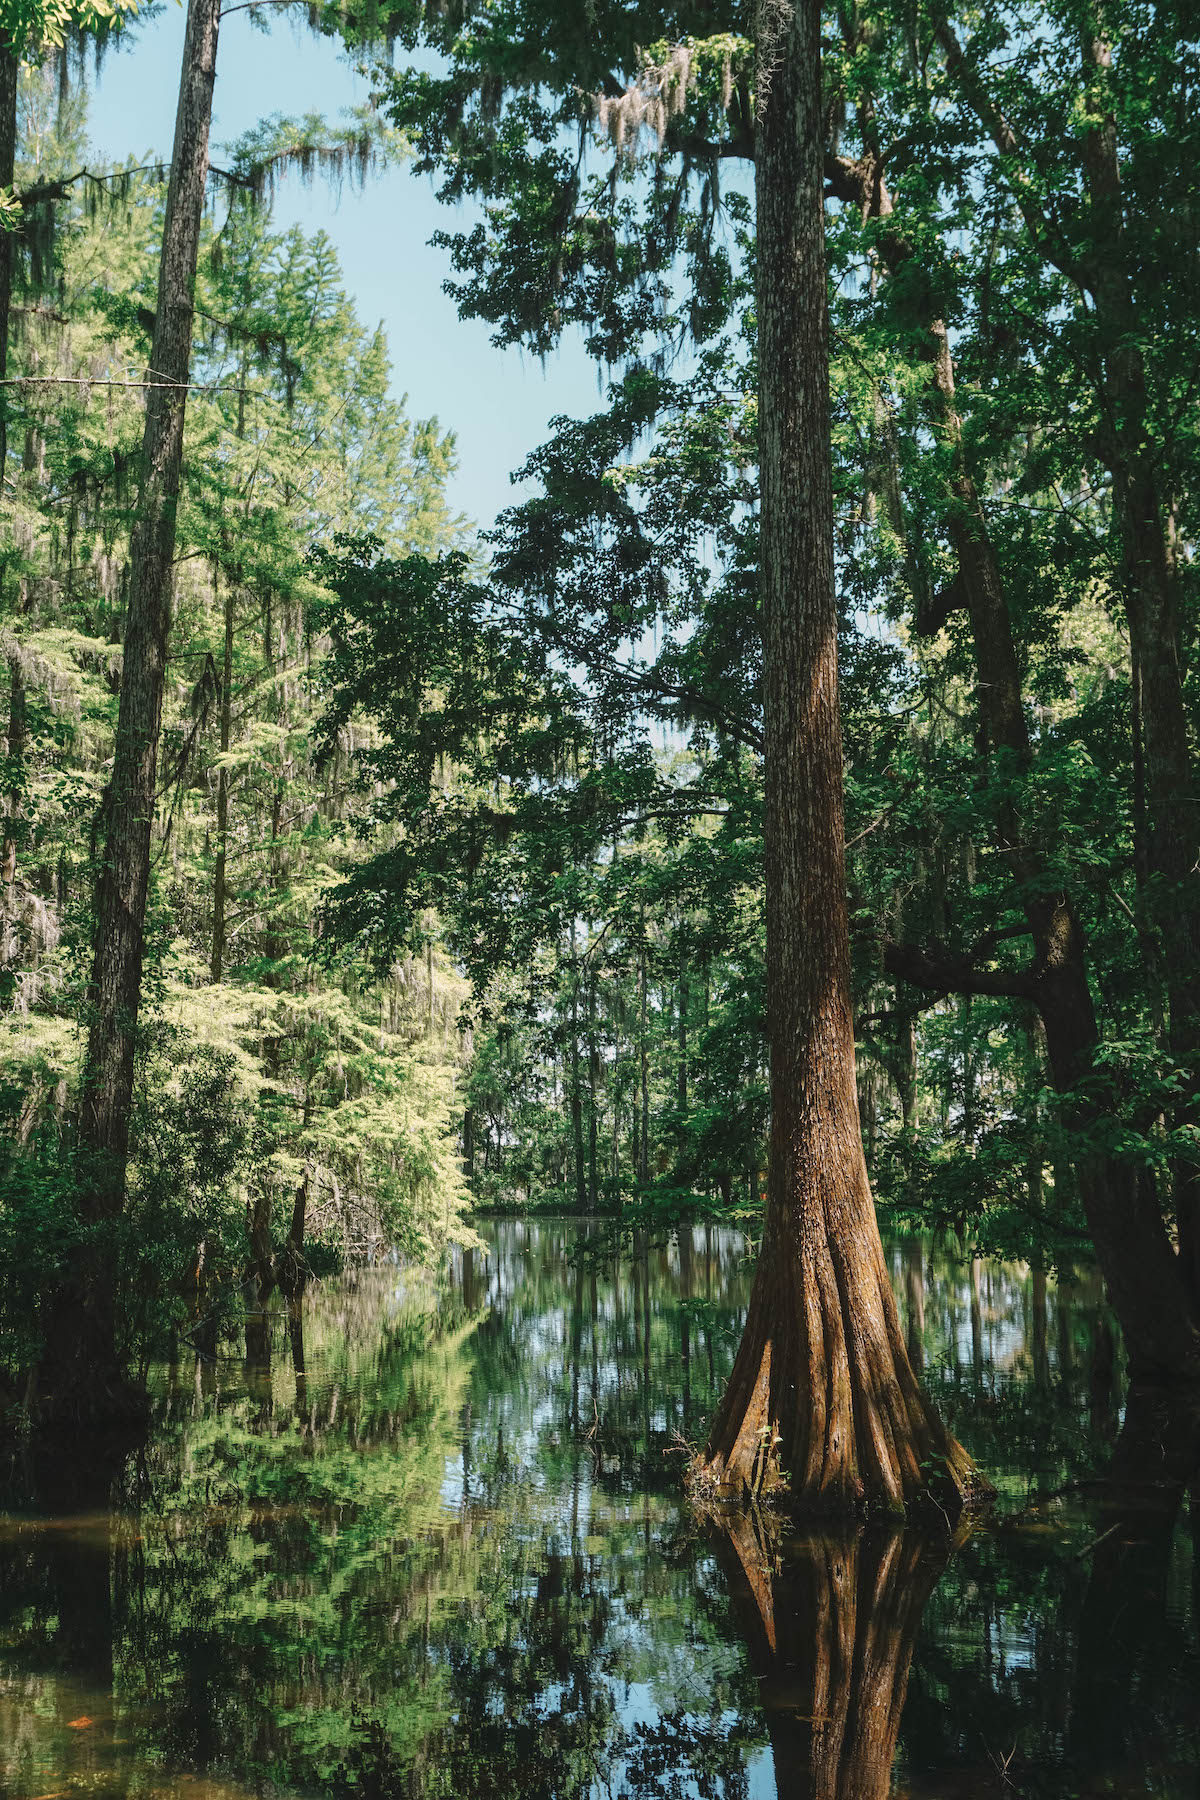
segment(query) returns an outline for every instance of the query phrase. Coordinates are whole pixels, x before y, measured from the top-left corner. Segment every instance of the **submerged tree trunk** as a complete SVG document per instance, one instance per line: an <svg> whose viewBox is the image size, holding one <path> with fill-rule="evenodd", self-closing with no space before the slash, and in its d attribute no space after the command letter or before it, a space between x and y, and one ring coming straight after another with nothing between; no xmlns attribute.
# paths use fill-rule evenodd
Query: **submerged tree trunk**
<svg viewBox="0 0 1200 1800"><path fill-rule="evenodd" d="M932 1485L954 1504L983 1488L971 1462L920 1390L908 1357L875 1219L859 1126L851 1003L830 463L819 7L801 0L792 11L763 2L759 18L759 118L756 148L760 472L766 762L765 828L768 1022L772 1107L768 1196L763 1242L741 1346L696 1477L732 1500L767 1489L788 1490L795 1503L845 1512L867 1503L901 1509Z"/></svg>
<svg viewBox="0 0 1200 1800"><path fill-rule="evenodd" d="M90 1024L81 1112L81 1141L89 1159L82 1172L80 1211L91 1234L90 1266L77 1270L70 1294L60 1295L47 1340L46 1383L82 1410L122 1407L116 1332L114 1251L108 1229L123 1209L134 1079L135 1042L141 991L160 725L166 670L176 526L193 324L193 296L206 177L219 13L218 0L189 0L173 158L165 215L156 314L147 390L140 497L131 540L131 580L113 768L102 809Z"/></svg>

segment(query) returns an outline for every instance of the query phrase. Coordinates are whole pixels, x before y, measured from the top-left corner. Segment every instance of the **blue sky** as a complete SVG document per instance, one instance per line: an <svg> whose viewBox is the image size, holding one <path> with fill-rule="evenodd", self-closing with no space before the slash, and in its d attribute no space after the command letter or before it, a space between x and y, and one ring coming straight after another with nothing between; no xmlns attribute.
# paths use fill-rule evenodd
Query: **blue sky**
<svg viewBox="0 0 1200 1800"><path fill-rule="evenodd" d="M595 367L576 339L542 365L514 349L499 350L490 343L490 326L460 319L442 284L450 272L448 252L427 245L435 229L467 228L472 215L438 205L430 183L399 167L370 178L361 192L346 186L339 196L317 181L307 189L290 177L278 189L273 215L279 224L326 231L338 249L347 288L365 325L383 324L389 339L397 393L407 394L410 416L437 418L458 436L459 469L451 491L452 504L484 526L515 496L508 476L547 435L553 414L585 415L600 404ZM220 28L212 159L220 162L219 148L270 115L321 112L330 118L365 99L370 87L335 45L279 22L265 35L242 12L229 15ZM170 0L154 17L135 26L125 47L107 56L94 90L89 133L100 156L110 161L170 154L183 38L184 8Z"/></svg>

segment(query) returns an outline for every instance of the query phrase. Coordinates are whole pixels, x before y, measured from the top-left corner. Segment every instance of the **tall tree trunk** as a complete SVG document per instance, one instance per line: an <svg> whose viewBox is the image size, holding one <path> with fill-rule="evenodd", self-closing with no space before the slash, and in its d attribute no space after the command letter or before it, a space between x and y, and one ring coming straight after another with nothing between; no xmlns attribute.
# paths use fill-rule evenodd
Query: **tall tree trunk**
<svg viewBox="0 0 1200 1800"><path fill-rule="evenodd" d="M569 1025L571 1051L570 1099L574 1171L575 1205L580 1214L587 1212L587 1178L585 1161L578 1006L578 976L575 966L575 928L572 924L571 940L572 993Z"/></svg>
<svg viewBox="0 0 1200 1800"><path fill-rule="evenodd" d="M1122 572L1140 738L1133 750L1144 767L1146 897L1157 951L1166 974L1170 1049L1177 1064L1188 1070L1187 1099L1176 1122L1195 1123L1200 1082L1200 844L1200 800L1189 742L1179 621L1148 401L1145 365L1125 246L1124 209L1116 119L1098 100L1089 100L1090 127L1080 134L1096 252L1089 269L1103 366L1104 429L1099 448L1112 473L1114 507L1120 530ZM1181 1246L1189 1283L1200 1294L1200 1163L1193 1159L1176 1167L1176 1205ZM1084 78L1091 92L1108 81L1113 59L1099 8L1083 43Z"/></svg>
<svg viewBox="0 0 1200 1800"><path fill-rule="evenodd" d="M1045 1028L1052 1079L1065 1100L1064 1120L1081 1132L1085 1145L1077 1164L1080 1192L1093 1241L1123 1327L1132 1365L1143 1374L1193 1372L1200 1357L1200 1344L1185 1284L1151 1188L1131 1169L1097 1147L1098 1103L1081 1088L1093 1070L1099 1041L1082 932L1071 898L1049 879L1045 859L1010 802L999 820L1002 838L1036 952L1025 990L1037 1006ZM958 566L959 588L970 619L978 676L978 706L988 755L1006 757L1016 773L1029 767L1031 752L1018 663L1003 580L966 455L948 334L943 320L932 319L929 328L938 425L950 460L948 530ZM893 201L879 172L837 160L830 169L839 191L883 219L893 216ZM893 947L886 959L889 972L927 987L946 986L943 970L919 971L920 960ZM893 272L914 254L913 245L895 228L881 238L881 252Z"/></svg>
<svg viewBox="0 0 1200 1800"><path fill-rule="evenodd" d="M638 973L639 993L639 1080L640 1102L640 1135L637 1177L643 1189L649 1182L649 1068L647 962L645 938L645 915L642 911L642 933L639 951Z"/></svg>
<svg viewBox="0 0 1200 1800"><path fill-rule="evenodd" d="M186 395L190 371L194 287L206 177L220 0L189 0L173 159L166 206L143 441L141 489L131 542L131 578L113 769L103 804L94 957L90 990L91 1015L81 1116L81 1141L90 1158L79 1197L85 1223L102 1225L118 1216L123 1208L141 986L161 714L165 681ZM70 1326L71 1362L92 1386L117 1367L111 1258L101 1249L99 1265L83 1273L81 1313ZM50 1346L52 1360L63 1347Z"/></svg>
<svg viewBox="0 0 1200 1800"><path fill-rule="evenodd" d="M0 926L0 971L10 979L20 953L20 907L17 894L17 860L26 787L25 762L27 739L27 700L25 679L20 647L15 644L9 653L10 698L7 744L8 779L3 826L3 843L0 852L0 872L2 919Z"/></svg>
<svg viewBox="0 0 1200 1800"><path fill-rule="evenodd" d="M589 1083L588 1148L588 1211L593 1214L598 1210L599 1190L599 1097L600 1063L596 1015L597 981L594 967L590 974L588 994L588 1061Z"/></svg>
<svg viewBox="0 0 1200 1800"><path fill-rule="evenodd" d="M1136 1170L1088 1146L1078 1159L1080 1190L1092 1238L1122 1324L1132 1364L1143 1373L1177 1371L1197 1363L1200 1345L1185 1286L1152 1190ZM931 328L939 422L951 457L949 526L975 645L980 716L990 755L1007 757L1015 773L1029 768L1032 754L1007 598L983 511L966 458L948 335L943 321L935 320ZM1049 881L1045 858L1011 803L1001 813L1000 828L1035 948L1035 975L1031 992L1043 1021L1054 1084L1067 1099L1066 1120L1093 1140L1097 1114L1096 1100L1080 1096L1081 1084L1092 1074L1100 1039L1091 994L1083 934L1070 897Z"/></svg>
<svg viewBox="0 0 1200 1800"><path fill-rule="evenodd" d="M9 188L13 185L17 134L17 107L20 58L18 52L5 40L0 39L0 188ZM12 234L0 228L0 383L7 379L12 276ZM2 491L6 466L7 444L8 389L0 385L0 491Z"/></svg>
<svg viewBox="0 0 1200 1800"><path fill-rule="evenodd" d="M234 591L232 583L227 583L225 596L220 725L221 764L218 776L217 811L217 849L214 871L213 925L210 970L212 983L222 981L226 943L227 870L228 836L229 782L227 759L231 743L232 671L235 616Z"/></svg>
<svg viewBox="0 0 1200 1800"><path fill-rule="evenodd" d="M1174 1058L1192 1072L1179 1122L1195 1121L1200 1053L1200 887L1194 874L1200 854L1200 808L1188 739L1177 611L1171 578L1171 561L1147 396L1146 372L1124 228L1124 204L1115 113L1104 102L1112 60L1101 5L1093 7L1082 41L1083 104L1089 123L1077 135L1091 216L1085 223L1090 248L1080 266L1072 263L1070 247L1037 211L1038 182L1029 179L1030 157L943 15L934 22L949 72L999 150L1017 171L1011 188L1038 252L1091 292L1099 353L1086 364L1089 378L1096 370L1104 427L1097 437L1097 450L1112 476L1131 651L1134 712L1135 851L1139 874L1143 873L1153 948L1146 961L1152 990L1165 968L1171 1017L1168 1037ZM1176 1171L1176 1204L1186 1278L1193 1293L1200 1289L1200 1171L1193 1160Z"/></svg>
<svg viewBox="0 0 1200 1800"><path fill-rule="evenodd" d="M765 830L768 1024L772 1108L768 1197L763 1242L741 1345L698 1475L729 1496L786 1486L797 1503L843 1511L868 1503L901 1510L932 1484L957 1502L984 1484L919 1388L908 1357L875 1218L859 1127L851 1005L829 429L820 24L817 0L799 0L793 11L762 0L758 23L760 113L756 145L759 437L766 761Z"/></svg>

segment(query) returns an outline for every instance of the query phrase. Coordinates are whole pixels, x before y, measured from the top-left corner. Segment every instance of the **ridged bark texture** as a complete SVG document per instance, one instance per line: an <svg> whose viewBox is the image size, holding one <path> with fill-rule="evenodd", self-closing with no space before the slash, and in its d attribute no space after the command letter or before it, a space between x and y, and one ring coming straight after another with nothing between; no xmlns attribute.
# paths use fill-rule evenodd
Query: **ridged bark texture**
<svg viewBox="0 0 1200 1800"><path fill-rule="evenodd" d="M819 7L811 0L787 8L765 0L759 18L759 116L756 147L760 476L766 763L765 826L768 1015L772 1108L768 1202L762 1248L740 1350L697 1476L728 1499L783 1488L798 1505L845 1512L866 1504L902 1509L933 1485L954 1507L984 1485L919 1388L908 1358L877 1227L861 1140L856 1087L844 857L843 770L839 708L829 418Z"/></svg>

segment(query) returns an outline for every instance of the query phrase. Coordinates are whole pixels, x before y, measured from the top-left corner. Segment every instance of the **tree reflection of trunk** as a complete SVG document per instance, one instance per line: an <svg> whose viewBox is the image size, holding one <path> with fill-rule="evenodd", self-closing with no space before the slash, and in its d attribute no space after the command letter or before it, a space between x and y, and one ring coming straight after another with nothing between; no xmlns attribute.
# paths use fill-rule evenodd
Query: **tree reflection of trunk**
<svg viewBox="0 0 1200 1800"><path fill-rule="evenodd" d="M289 1306L288 1318L290 1346L295 1385L297 1419L303 1424L307 1417L308 1405L303 1312L303 1302L294 1299Z"/></svg>
<svg viewBox="0 0 1200 1800"><path fill-rule="evenodd" d="M681 1373L682 1437L688 1439L691 1398L691 1322L689 1308L693 1290L693 1238L691 1225L683 1225L679 1232L679 1293L682 1304L681 1313Z"/></svg>
<svg viewBox="0 0 1200 1800"><path fill-rule="evenodd" d="M69 1682L66 1696L70 1705L82 1698L100 1730L111 1729L109 1709L113 1692L113 1595L120 1597L130 1588L129 1559L137 1534L123 1534L113 1503L134 1453L129 1437L86 1434L69 1442L34 1445L29 1473L36 1510L50 1518L51 1526L35 1525L13 1539L24 1566L6 1570L0 1564L0 1591L8 1600L10 1576L15 1599L29 1570L36 1570L37 1592L29 1594L34 1618L54 1620L53 1649L55 1663ZM36 1533L36 1547L32 1556L27 1546Z"/></svg>
<svg viewBox="0 0 1200 1800"><path fill-rule="evenodd" d="M1147 1744L1160 1742L1172 1712L1169 1685L1187 1659L1186 1635L1171 1605L1170 1581L1174 1537L1184 1494L1200 1472L1200 1393L1184 1388L1166 1389L1134 1384L1128 1392L1125 1415L1102 1490L1096 1540L1090 1552L1091 1570L1080 1622L1076 1696L1072 1719L1072 1741L1080 1763L1112 1780L1126 1766L1143 1778Z"/></svg>
<svg viewBox="0 0 1200 1800"><path fill-rule="evenodd" d="M983 1350L981 1278L982 1270L981 1260L976 1257L971 1262L970 1312L972 1343L972 1364L974 1377L977 1384L981 1383L983 1372Z"/></svg>
<svg viewBox="0 0 1200 1800"><path fill-rule="evenodd" d="M461 1288L464 1311L469 1316L473 1316L480 1308L483 1298L483 1284L476 1260L476 1252L468 1247L462 1252L461 1279Z"/></svg>
<svg viewBox="0 0 1200 1800"><path fill-rule="evenodd" d="M1059 1387L1069 1404L1071 1398L1075 1358L1073 1329L1077 1303L1077 1291L1073 1276L1059 1274L1056 1284L1056 1301L1055 1316Z"/></svg>
<svg viewBox="0 0 1200 1800"><path fill-rule="evenodd" d="M924 1607L949 1559L949 1540L883 1526L786 1541L774 1522L754 1512L722 1518L715 1542L745 1635L771 1741L777 1794L785 1800L886 1800L912 1657Z"/></svg>
<svg viewBox="0 0 1200 1800"><path fill-rule="evenodd" d="M1093 1316L1088 1375L1089 1416L1092 1431L1105 1442L1113 1443L1117 1434L1117 1405L1115 1379L1115 1345L1111 1323L1105 1313L1097 1311Z"/></svg>
<svg viewBox="0 0 1200 1800"><path fill-rule="evenodd" d="M1044 1389L1049 1386L1048 1328L1048 1290L1047 1275L1044 1268L1035 1268L1032 1273L1031 1290L1031 1317L1030 1348L1034 1383L1037 1388Z"/></svg>
<svg viewBox="0 0 1200 1800"><path fill-rule="evenodd" d="M249 1284L246 1290L246 1311L244 1320L245 1342L245 1374L247 1390L253 1400L264 1406L269 1404L272 1391L271 1368L271 1320L266 1309L257 1305Z"/></svg>
<svg viewBox="0 0 1200 1800"><path fill-rule="evenodd" d="M572 1434L577 1439L580 1432L580 1412L579 1407L584 1305L584 1261L582 1255L577 1255L574 1264L573 1294L569 1351L570 1363L571 1417Z"/></svg>
<svg viewBox="0 0 1200 1800"><path fill-rule="evenodd" d="M924 1368L925 1293L922 1243L919 1239L911 1238L905 1241L903 1248L904 1284L907 1321L907 1346L909 1358L915 1370L919 1372Z"/></svg>

